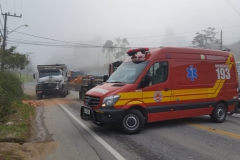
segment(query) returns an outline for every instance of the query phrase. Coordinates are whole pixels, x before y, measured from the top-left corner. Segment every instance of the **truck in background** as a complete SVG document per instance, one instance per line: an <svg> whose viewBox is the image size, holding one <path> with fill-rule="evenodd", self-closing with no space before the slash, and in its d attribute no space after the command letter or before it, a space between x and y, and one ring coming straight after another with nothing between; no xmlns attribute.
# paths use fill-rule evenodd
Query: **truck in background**
<svg viewBox="0 0 240 160"><path fill-rule="evenodd" d="M81 83L82 79L82 78L86 76L84 72L82 71L68 71L67 82L66 86L68 90L78 91L80 88L79 83Z"/></svg>
<svg viewBox="0 0 240 160"><path fill-rule="evenodd" d="M116 69L124 62L122 61L115 61L117 62L112 62L114 63L109 64L108 71L108 75L104 75L103 80L105 83L109 77L110 77L112 73L116 71Z"/></svg>
<svg viewBox="0 0 240 160"><path fill-rule="evenodd" d="M116 71L119 66L124 62L122 61L115 61L117 62L110 63L108 67L108 73L107 75L99 76L91 76L84 78L83 77L82 84L82 88L84 88L80 91L79 92L79 99L83 99L84 100L86 92L88 91L87 86L88 88L88 83L90 82L90 78L94 78L94 86L96 86L103 83L104 81L105 83L108 79L112 74L112 73Z"/></svg>
<svg viewBox="0 0 240 160"><path fill-rule="evenodd" d="M37 65L38 73L33 74L33 78L36 79L37 79L38 84L37 84L35 89L36 93L37 99L42 99L44 95L58 95L61 97L66 97L69 93L69 92L65 87L65 85L67 81L67 66L64 64L56 64L52 65Z"/></svg>
<svg viewBox="0 0 240 160"><path fill-rule="evenodd" d="M80 92L79 93L79 99L84 99L85 95L85 94L88 90L88 83L89 83L91 78L94 78L94 86L98 85L106 81L111 74L122 64L122 61L117 61L110 64L109 63L108 70L108 74L106 75L101 76L91 75L86 75L82 76L80 75L72 79L68 77L68 81L66 85L66 87L68 90L72 90Z"/></svg>

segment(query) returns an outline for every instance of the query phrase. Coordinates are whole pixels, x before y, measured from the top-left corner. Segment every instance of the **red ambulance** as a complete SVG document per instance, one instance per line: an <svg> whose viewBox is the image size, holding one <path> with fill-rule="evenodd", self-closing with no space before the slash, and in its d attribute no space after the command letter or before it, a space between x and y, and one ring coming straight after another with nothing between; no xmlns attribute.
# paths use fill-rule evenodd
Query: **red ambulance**
<svg viewBox="0 0 240 160"><path fill-rule="evenodd" d="M133 134L140 132L143 128L145 123L174 119L206 115L210 115L213 122L218 123L224 122L228 111L232 111L238 102L238 79L234 57L230 52L224 51L187 48L164 47L156 49L141 48L129 50L127 53L129 56L117 69L109 78L106 82L93 88L87 92L84 101L84 105L80 110L80 115L83 120L88 120L93 121L96 125L113 124L119 124L126 133Z"/></svg>

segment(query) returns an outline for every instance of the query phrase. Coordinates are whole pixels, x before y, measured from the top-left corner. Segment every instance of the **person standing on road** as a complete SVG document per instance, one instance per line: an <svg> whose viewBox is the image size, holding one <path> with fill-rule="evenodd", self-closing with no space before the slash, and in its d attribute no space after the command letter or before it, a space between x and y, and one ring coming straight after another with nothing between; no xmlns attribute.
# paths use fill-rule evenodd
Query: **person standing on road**
<svg viewBox="0 0 240 160"><path fill-rule="evenodd" d="M94 78L90 78L90 82L88 84L88 90L93 89L91 88L95 87L94 82Z"/></svg>

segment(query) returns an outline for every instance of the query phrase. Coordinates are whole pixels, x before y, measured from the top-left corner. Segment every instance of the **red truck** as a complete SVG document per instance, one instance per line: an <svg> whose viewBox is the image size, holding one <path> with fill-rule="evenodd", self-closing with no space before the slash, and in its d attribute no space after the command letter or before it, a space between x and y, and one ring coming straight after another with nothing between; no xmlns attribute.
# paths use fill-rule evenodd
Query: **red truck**
<svg viewBox="0 0 240 160"><path fill-rule="evenodd" d="M108 70L108 75L99 76L91 75L87 75L82 71L69 71L68 77L68 80L66 84L66 88L69 90L78 91L79 95L79 99L84 99L85 94L88 90L88 83L90 82L90 78L94 78L94 84L95 86L100 84L107 80L110 75L121 65L122 61L117 61L110 64L109 63Z"/></svg>

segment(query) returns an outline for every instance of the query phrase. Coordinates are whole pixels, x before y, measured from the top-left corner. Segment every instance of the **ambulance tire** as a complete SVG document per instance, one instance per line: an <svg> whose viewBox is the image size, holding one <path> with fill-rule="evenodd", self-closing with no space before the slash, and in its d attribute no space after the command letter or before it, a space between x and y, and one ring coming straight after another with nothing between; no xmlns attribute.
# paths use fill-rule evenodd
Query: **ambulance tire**
<svg viewBox="0 0 240 160"><path fill-rule="evenodd" d="M212 121L216 123L221 123L225 121L227 113L227 110L225 105L221 103L219 103L214 109L212 114L210 116Z"/></svg>
<svg viewBox="0 0 240 160"><path fill-rule="evenodd" d="M145 123L143 114L138 110L134 109L130 109L132 110L127 111L123 117L121 124L121 127L125 133L130 134L136 134L140 132L143 128Z"/></svg>
<svg viewBox="0 0 240 160"><path fill-rule="evenodd" d="M233 116L234 111L229 111L231 112L226 113L231 116L232 114Z"/></svg>

